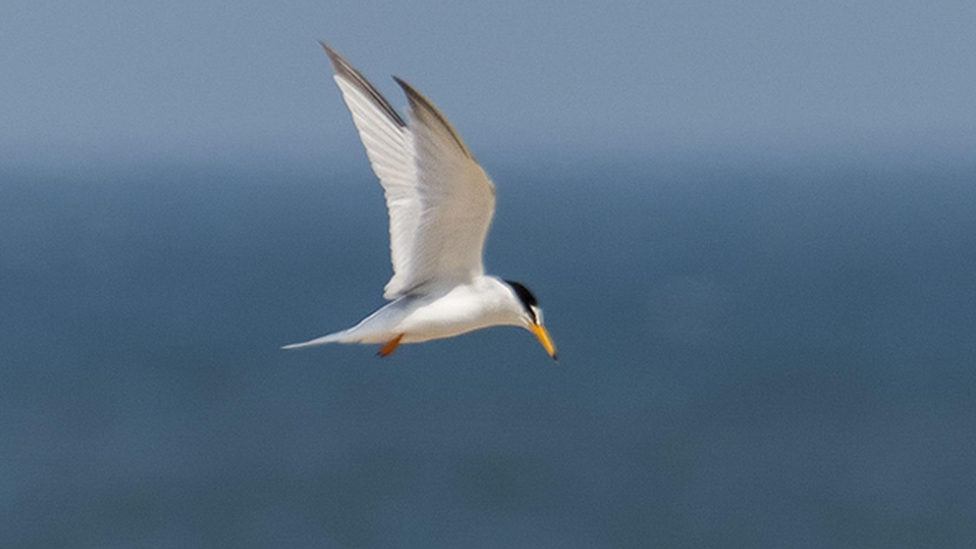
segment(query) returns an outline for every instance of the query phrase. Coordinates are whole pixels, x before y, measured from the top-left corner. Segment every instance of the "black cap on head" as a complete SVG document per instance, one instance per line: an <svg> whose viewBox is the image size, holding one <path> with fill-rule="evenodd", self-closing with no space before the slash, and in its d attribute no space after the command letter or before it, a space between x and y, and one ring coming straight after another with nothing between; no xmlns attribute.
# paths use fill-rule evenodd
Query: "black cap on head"
<svg viewBox="0 0 976 549"><path fill-rule="evenodd" d="M529 289L520 283L509 280L504 280L515 292L525 309L536 322L538 322L538 318L536 317L536 313L533 309L533 307L538 307L538 301Z"/></svg>
<svg viewBox="0 0 976 549"><path fill-rule="evenodd" d="M542 322L542 312L538 305L538 301L529 289L520 283L509 280L504 280L505 283L510 286L516 295L530 319L530 325L525 327L533 333L553 359L558 362L558 355L555 346Z"/></svg>

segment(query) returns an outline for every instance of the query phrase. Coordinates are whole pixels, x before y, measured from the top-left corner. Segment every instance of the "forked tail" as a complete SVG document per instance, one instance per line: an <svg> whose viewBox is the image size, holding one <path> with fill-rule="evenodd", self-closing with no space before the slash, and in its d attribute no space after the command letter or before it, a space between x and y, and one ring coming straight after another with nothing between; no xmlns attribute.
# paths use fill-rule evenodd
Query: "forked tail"
<svg viewBox="0 0 976 549"><path fill-rule="evenodd" d="M280 348L284 350L290 350L311 347L336 342L341 342L347 334L348 330L337 332L319 337L308 341L286 345Z"/></svg>

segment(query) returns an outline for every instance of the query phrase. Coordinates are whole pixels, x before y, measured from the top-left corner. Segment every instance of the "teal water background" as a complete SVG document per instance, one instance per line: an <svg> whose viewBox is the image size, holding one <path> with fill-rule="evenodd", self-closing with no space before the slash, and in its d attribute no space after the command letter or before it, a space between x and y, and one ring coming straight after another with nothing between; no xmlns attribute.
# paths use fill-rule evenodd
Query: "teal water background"
<svg viewBox="0 0 976 549"><path fill-rule="evenodd" d="M528 332L504 327L401 349L385 360L372 347L330 346L294 353L277 347L349 326L382 304L381 291L390 273L382 192L358 157L339 164L142 164L122 167L38 170L6 166L0 172L0 545L7 548L256 547L610 547L971 547L976 531L976 166L805 161L761 164L614 160L534 167L524 162L495 162L498 208L485 259L490 272L528 284L539 298L562 359L554 365Z"/></svg>

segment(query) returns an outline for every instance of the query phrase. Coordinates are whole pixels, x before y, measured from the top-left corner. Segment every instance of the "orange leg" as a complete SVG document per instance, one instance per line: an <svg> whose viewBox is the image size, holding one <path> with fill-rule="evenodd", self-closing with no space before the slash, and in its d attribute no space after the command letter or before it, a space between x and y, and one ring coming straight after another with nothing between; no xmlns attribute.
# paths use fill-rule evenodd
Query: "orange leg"
<svg viewBox="0 0 976 549"><path fill-rule="evenodd" d="M378 356L385 357L393 353L399 345L404 336L403 332L397 336L386 343L381 348L378 352Z"/></svg>

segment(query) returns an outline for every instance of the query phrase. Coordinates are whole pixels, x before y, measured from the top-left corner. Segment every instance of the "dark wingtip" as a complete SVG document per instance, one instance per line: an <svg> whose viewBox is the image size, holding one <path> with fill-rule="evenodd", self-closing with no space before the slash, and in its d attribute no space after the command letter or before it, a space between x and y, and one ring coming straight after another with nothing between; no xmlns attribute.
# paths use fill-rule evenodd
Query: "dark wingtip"
<svg viewBox="0 0 976 549"><path fill-rule="evenodd" d="M320 44L328 55L333 66L335 73L355 86L363 93L372 99L372 102L384 112L393 123L402 128L406 127L406 123L403 119L372 84L356 69L346 60L339 54L324 42L320 40Z"/></svg>
<svg viewBox="0 0 976 549"><path fill-rule="evenodd" d="M434 119L441 127L456 143L463 154L469 158L473 159L473 156L457 132L450 123L445 116L432 102L419 92L415 88L399 77L393 76L394 80L401 88L407 97L414 115L422 119Z"/></svg>
<svg viewBox="0 0 976 549"><path fill-rule="evenodd" d="M395 81L404 91L408 93L412 91L416 93L410 85L398 76L393 75L392 77Z"/></svg>
<svg viewBox="0 0 976 549"><path fill-rule="evenodd" d="M318 42L323 48L329 57L331 61L336 72L341 72L344 65L349 65L339 54L323 41L319 40Z"/></svg>

